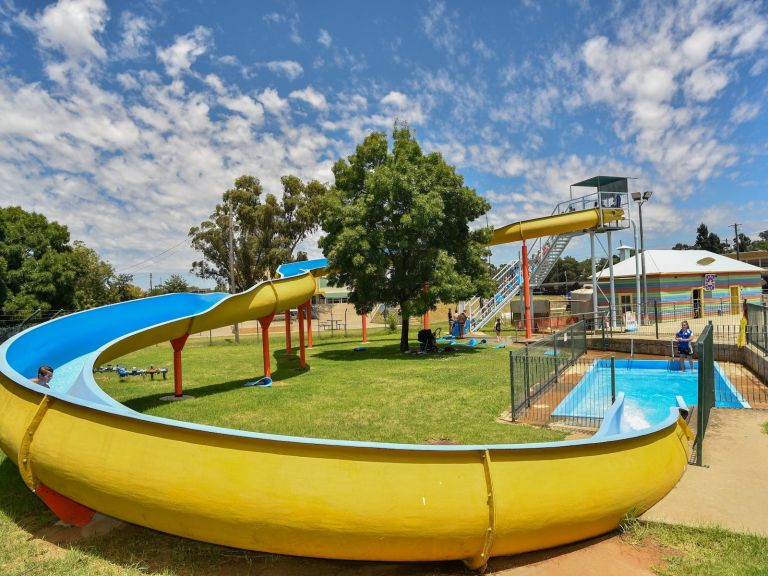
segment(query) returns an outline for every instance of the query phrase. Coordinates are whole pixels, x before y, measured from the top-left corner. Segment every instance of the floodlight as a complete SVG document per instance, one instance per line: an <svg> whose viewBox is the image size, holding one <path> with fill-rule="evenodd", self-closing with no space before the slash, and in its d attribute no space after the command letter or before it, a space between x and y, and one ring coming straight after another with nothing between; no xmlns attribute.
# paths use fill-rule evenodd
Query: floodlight
<svg viewBox="0 0 768 576"><path fill-rule="evenodd" d="M631 196L634 201L640 201L641 199L641 193L639 192L633 192L632 191Z"/></svg>
<svg viewBox="0 0 768 576"><path fill-rule="evenodd" d="M647 190L643 192L642 196L643 200L649 200L653 194L653 191L649 190Z"/></svg>

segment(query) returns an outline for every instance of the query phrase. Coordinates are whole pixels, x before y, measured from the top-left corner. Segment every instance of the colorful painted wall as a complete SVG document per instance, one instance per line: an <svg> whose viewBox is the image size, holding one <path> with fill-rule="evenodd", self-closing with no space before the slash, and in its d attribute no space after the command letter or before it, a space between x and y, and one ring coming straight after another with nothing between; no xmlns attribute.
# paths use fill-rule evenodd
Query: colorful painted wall
<svg viewBox="0 0 768 576"><path fill-rule="evenodd" d="M701 316L712 316L736 313L740 313L739 306L745 300L756 303L761 302L762 279L760 273L745 273L721 273L716 275L714 290L708 291L702 289ZM649 302L656 302L660 321L688 316L694 317L693 289L704 288L704 274L681 274L679 275L648 275L647 280ZM621 277L614 280L617 305L621 305L623 301L636 304L636 286L634 277ZM601 291L598 297L599 306L608 306L609 281L601 280L599 284ZM731 287L739 287L738 303L731 301Z"/></svg>

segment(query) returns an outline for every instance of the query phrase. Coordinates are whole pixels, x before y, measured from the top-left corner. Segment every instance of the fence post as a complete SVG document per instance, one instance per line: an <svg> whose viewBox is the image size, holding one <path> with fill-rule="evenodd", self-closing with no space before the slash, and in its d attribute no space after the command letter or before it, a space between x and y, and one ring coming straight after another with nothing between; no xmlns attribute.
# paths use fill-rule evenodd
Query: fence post
<svg viewBox="0 0 768 576"><path fill-rule="evenodd" d="M511 350L509 354L510 364L510 394L511 398L510 411L511 420L514 422L516 419L515 396L515 377L514 360L514 356Z"/></svg>
<svg viewBox="0 0 768 576"><path fill-rule="evenodd" d="M658 341L659 337L659 330L658 309L658 300L654 300L654 310L655 328L655 332L656 338Z"/></svg>
<svg viewBox="0 0 768 576"><path fill-rule="evenodd" d="M702 355L704 351L704 343L700 341L696 342L698 361L698 405L696 443L696 464L703 467L703 446L704 432L706 428L704 420L705 405L704 366L704 359Z"/></svg>
<svg viewBox="0 0 768 576"><path fill-rule="evenodd" d="M615 403L616 397L616 392L615 369L615 356L611 354L610 361L610 369L611 391L611 396L612 400L611 404Z"/></svg>
<svg viewBox="0 0 768 576"><path fill-rule="evenodd" d="M524 378L524 390L526 402L526 407L530 409L530 402L529 373L529 361L530 363L529 354L529 345L526 341L525 346L525 355Z"/></svg>
<svg viewBox="0 0 768 576"><path fill-rule="evenodd" d="M558 383L559 379L558 362L557 336L556 334L555 334L553 337L554 364L555 372L555 383Z"/></svg>
<svg viewBox="0 0 768 576"><path fill-rule="evenodd" d="M604 318L602 318L601 321L602 341L602 349L604 352L607 348L606 338L605 331L605 325Z"/></svg>

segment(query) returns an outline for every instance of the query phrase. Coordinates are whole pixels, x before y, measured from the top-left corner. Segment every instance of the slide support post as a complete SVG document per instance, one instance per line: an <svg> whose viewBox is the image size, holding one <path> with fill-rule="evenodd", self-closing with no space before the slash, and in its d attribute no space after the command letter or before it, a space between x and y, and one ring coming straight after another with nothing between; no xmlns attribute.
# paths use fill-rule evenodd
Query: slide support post
<svg viewBox="0 0 768 576"><path fill-rule="evenodd" d="M286 351L287 355L292 353L291 328L291 315L290 310L286 310L284 318L285 326Z"/></svg>
<svg viewBox="0 0 768 576"><path fill-rule="evenodd" d="M275 314L273 311L270 315L258 319L259 323L261 326L263 332L262 347L263 355L264 377L271 378L270 354L269 333L269 327L274 318Z"/></svg>
<svg viewBox="0 0 768 576"><path fill-rule="evenodd" d="M182 351L189 335L186 334L171 341L174 353L174 396L178 398L183 397L182 378Z"/></svg>
<svg viewBox="0 0 768 576"><path fill-rule="evenodd" d="M300 366L302 369L306 368L305 341L304 332L304 310L305 306L303 304L298 307L298 324L299 330Z"/></svg>
<svg viewBox="0 0 768 576"><path fill-rule="evenodd" d="M523 287L525 314L525 329L526 339L532 339L531 301L530 288L530 283L528 261L528 250L524 239L523 241L522 252Z"/></svg>
<svg viewBox="0 0 768 576"><path fill-rule="evenodd" d="M312 322L312 302L310 297L306 304L307 325L307 329L308 339L307 346L309 349L313 348Z"/></svg>

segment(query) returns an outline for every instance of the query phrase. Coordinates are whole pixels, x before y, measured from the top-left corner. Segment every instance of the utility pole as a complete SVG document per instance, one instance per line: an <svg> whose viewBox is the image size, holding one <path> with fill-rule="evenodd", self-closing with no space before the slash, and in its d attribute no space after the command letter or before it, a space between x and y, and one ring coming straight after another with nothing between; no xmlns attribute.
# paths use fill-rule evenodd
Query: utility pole
<svg viewBox="0 0 768 576"><path fill-rule="evenodd" d="M737 258L740 262L740 257L739 238L738 227L741 225L737 223L734 224L729 227L734 227L735 241L735 246L736 250Z"/></svg>
<svg viewBox="0 0 768 576"><path fill-rule="evenodd" d="M229 277L230 293L235 294L235 276L234 237L234 220L232 207L230 203L229 210ZM236 322L233 327L235 338L235 343L240 344L239 326Z"/></svg>
<svg viewBox="0 0 768 576"><path fill-rule="evenodd" d="M149 274L149 289L151 293L153 289L153 276L151 271Z"/></svg>

